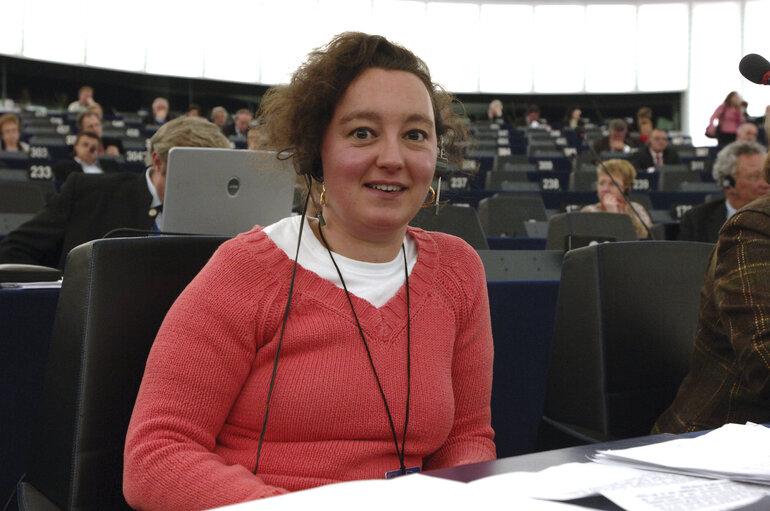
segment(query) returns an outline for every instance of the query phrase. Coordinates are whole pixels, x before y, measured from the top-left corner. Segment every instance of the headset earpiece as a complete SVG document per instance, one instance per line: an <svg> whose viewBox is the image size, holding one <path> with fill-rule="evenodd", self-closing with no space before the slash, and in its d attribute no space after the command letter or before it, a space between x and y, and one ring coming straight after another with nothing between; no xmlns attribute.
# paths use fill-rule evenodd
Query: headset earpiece
<svg viewBox="0 0 770 511"><path fill-rule="evenodd" d="M319 182L323 182L323 169L320 156L316 160L311 160L308 158L299 159L297 171L299 175L306 176L312 180Z"/></svg>
<svg viewBox="0 0 770 511"><path fill-rule="evenodd" d="M317 160L313 161L311 167L310 176L315 180L319 182L323 182L323 168L322 163L320 157Z"/></svg>
<svg viewBox="0 0 770 511"><path fill-rule="evenodd" d="M722 188L727 189L729 189L734 188L735 184L735 180L733 176L729 175L724 177L721 184L722 184Z"/></svg>

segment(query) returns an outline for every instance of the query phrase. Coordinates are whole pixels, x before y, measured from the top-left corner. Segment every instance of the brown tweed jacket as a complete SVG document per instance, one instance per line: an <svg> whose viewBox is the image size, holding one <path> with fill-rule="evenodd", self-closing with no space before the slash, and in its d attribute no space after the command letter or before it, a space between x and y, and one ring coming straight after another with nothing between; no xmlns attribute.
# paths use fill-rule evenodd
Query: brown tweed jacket
<svg viewBox="0 0 770 511"><path fill-rule="evenodd" d="M653 429L653 433L671 432L677 433L716 428L728 423L743 423L747 421L765 423L770 421L770 195L748 204L727 221L720 232L718 243L712 253L702 289L699 319L690 371L681 386L673 403L658 420Z"/></svg>

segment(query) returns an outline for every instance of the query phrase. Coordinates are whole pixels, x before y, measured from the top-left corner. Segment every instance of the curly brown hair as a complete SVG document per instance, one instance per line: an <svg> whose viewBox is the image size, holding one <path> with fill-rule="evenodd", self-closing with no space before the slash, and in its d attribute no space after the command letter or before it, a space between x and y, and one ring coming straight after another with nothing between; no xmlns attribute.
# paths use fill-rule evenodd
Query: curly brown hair
<svg viewBox="0 0 770 511"><path fill-rule="evenodd" d="M452 109L454 97L432 81L428 67L421 59L405 48L389 41L385 37L357 32L346 32L336 36L326 45L311 52L305 62L295 71L289 84L270 88L261 101L258 117L265 126L268 147L293 157L295 168L299 174L309 176L318 181L323 181L321 146L324 134L333 116L337 104L351 83L364 71L370 68L410 72L419 78L429 92L434 112L437 136L441 142L440 153L455 164L462 160L462 148L459 143L467 139L467 131L461 117Z"/></svg>

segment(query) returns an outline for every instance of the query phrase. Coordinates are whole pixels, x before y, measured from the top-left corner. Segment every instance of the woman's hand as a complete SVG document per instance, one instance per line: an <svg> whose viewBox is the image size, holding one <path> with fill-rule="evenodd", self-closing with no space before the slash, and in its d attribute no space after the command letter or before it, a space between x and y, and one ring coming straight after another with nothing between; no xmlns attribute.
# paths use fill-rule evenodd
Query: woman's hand
<svg viewBox="0 0 770 511"><path fill-rule="evenodd" d="M619 213L625 213L625 207L626 203L623 199L618 199L614 194L608 193L602 196L601 202L603 209L608 212Z"/></svg>

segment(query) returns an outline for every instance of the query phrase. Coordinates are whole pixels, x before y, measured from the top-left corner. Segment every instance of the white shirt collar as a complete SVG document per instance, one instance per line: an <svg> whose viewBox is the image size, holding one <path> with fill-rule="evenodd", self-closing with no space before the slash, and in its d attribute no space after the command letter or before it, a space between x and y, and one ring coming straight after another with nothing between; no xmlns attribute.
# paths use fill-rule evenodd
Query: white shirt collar
<svg viewBox="0 0 770 511"><path fill-rule="evenodd" d="M729 201L730 200L726 198L725 203L727 211L727 219L731 218L737 211L737 209L732 206Z"/></svg>
<svg viewBox="0 0 770 511"><path fill-rule="evenodd" d="M77 157L73 158L82 168L84 173L89 174L99 174L103 173L103 169L98 165L98 159L92 164L88 164L82 160Z"/></svg>
<svg viewBox="0 0 770 511"><path fill-rule="evenodd" d="M145 173L146 182L148 187L148 190L152 196L152 200L148 214L151 214L154 218L155 224L159 230L163 230L163 211L153 211L154 209L162 205L162 203L159 197L156 189L150 177L154 167L149 165ZM153 216L152 213L156 213Z"/></svg>
<svg viewBox="0 0 770 511"><path fill-rule="evenodd" d="M148 188L148 190L152 196L152 201L150 207L152 208L160 206L162 203L159 197L156 189L150 177L153 170L153 166L149 166L146 171L145 175Z"/></svg>

